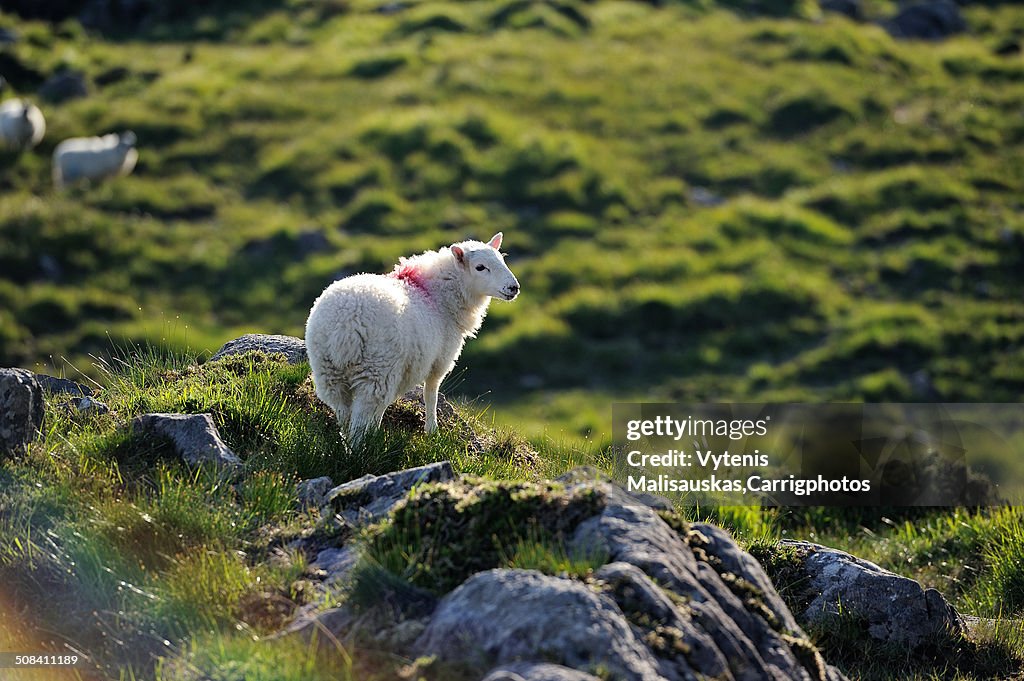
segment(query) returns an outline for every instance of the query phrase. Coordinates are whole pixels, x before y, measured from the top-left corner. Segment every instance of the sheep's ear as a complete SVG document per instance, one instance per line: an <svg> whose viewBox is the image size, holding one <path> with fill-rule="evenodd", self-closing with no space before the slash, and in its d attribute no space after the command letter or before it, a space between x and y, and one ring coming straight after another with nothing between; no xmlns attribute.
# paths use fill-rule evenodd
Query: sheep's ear
<svg viewBox="0 0 1024 681"><path fill-rule="evenodd" d="M501 245L503 236L502 232L499 232L493 236L488 243L488 245L495 249L499 249Z"/></svg>
<svg viewBox="0 0 1024 681"><path fill-rule="evenodd" d="M464 263L465 259L465 255L464 251L459 245L454 245L450 247L451 252L459 263Z"/></svg>

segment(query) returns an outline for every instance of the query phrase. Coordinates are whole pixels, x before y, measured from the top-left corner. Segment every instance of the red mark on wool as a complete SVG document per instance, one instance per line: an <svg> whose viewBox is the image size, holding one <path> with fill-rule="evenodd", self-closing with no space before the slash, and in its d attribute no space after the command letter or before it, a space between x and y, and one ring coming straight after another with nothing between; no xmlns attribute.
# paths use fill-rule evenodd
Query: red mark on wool
<svg viewBox="0 0 1024 681"><path fill-rule="evenodd" d="M431 294L423 274L417 267L410 265L398 266L390 275L407 283L411 286L421 291L425 296L429 298Z"/></svg>

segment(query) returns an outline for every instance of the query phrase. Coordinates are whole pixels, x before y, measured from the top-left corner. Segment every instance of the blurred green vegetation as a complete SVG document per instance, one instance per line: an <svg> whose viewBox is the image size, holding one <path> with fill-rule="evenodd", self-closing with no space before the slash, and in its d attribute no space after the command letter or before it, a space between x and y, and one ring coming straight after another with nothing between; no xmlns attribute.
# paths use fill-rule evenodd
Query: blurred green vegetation
<svg viewBox="0 0 1024 681"><path fill-rule="evenodd" d="M54 25L0 16L22 39L2 52L41 74L76 68L94 82L89 97L46 106L48 137L34 152L0 160L0 363L66 373L95 373L91 360L127 343L204 352L245 331L301 334L309 306L330 280L348 273L389 270L398 256L501 230L524 294L512 305L495 303L479 339L471 342L446 390L495 405L495 416L535 437L607 434L611 400L895 400L1016 401L1024 390L1024 216L1024 58L1004 48L1024 32L1024 10L1009 3L973 3L964 9L968 33L940 43L895 41L879 26L819 12L815 2L631 2L595 1L405 2L385 12L380 2L285 0L238 10L216 5L119 33L89 33L72 20ZM49 182L49 156L60 139L127 128L139 134L140 164L131 177L56 194ZM870 16L890 14L896 3L870 2ZM34 97L33 86L14 83L17 94Z"/></svg>

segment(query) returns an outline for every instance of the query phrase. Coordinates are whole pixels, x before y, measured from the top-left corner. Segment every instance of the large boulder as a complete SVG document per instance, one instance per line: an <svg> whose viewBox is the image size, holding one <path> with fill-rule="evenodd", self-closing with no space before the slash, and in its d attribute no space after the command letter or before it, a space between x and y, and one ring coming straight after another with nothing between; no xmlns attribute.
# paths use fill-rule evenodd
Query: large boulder
<svg viewBox="0 0 1024 681"><path fill-rule="evenodd" d="M12 368L0 369L0 458L22 452L29 443L35 439L42 425L44 412L43 392L34 374L24 369Z"/></svg>
<svg viewBox="0 0 1024 681"><path fill-rule="evenodd" d="M798 574L789 577L799 588L807 605L799 615L807 622L825 623L844 617L852 617L862 622L868 634L879 641L913 649L962 640L966 632L964 620L936 589L925 589L916 581L890 572L870 562L853 556L845 552L804 541L784 540L780 545L781 550L787 553Z"/></svg>
<svg viewBox="0 0 1024 681"><path fill-rule="evenodd" d="M228 356L242 354L253 351L263 352L268 354L275 353L284 354L290 364L297 364L307 361L307 353L303 339L284 335L258 334L247 334L227 342L211 357L211 362Z"/></svg>
<svg viewBox="0 0 1024 681"><path fill-rule="evenodd" d="M222 440L210 414L188 414L152 413L136 417L132 422L132 430L142 433L153 433L166 438L172 442L176 451L189 466L212 465L223 468L235 468L241 464L240 459Z"/></svg>
<svg viewBox="0 0 1024 681"><path fill-rule="evenodd" d="M496 569L474 575L442 600L416 646L422 655L436 655L440 660L459 663L500 664L525 660L549 660L574 668L592 669L602 666L616 679L635 681L662 681L658 660L638 636L613 600L578 581L545 575L531 570Z"/></svg>
<svg viewBox="0 0 1024 681"><path fill-rule="evenodd" d="M665 611L664 600L653 612L650 607L640 608L646 619L673 631L679 646L699 654L674 659L680 678L690 678L687 673L727 679L842 679L840 672L825 664L769 581L759 563L742 552L726 532L707 526L691 526L684 536L668 525L655 510L636 501L630 502L617 495L618 501L608 504L600 515L579 524L570 546L578 552L601 547L613 561L634 566L649 580L688 605ZM634 574L629 592L639 593L636 584L644 581Z"/></svg>

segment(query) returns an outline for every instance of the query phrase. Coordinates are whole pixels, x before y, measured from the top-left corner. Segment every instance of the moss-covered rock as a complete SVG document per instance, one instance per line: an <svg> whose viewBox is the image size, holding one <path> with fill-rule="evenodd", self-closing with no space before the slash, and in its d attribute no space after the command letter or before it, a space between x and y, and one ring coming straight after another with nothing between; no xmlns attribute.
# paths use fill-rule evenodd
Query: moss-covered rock
<svg viewBox="0 0 1024 681"><path fill-rule="evenodd" d="M392 569L414 584L437 593L447 593L476 572L500 566L511 557L512 547L519 541L552 539L564 542L581 521L600 512L605 501L598 490L587 488L567 492L561 484L550 482L510 482L465 478L449 483L423 486L415 489L405 502L396 507L390 520L368 536L367 553L372 559Z"/></svg>

